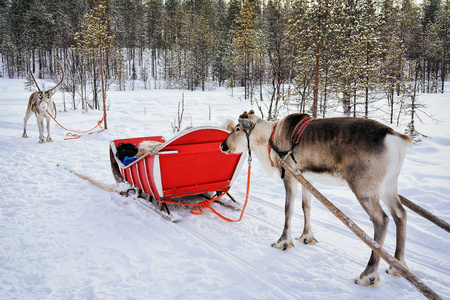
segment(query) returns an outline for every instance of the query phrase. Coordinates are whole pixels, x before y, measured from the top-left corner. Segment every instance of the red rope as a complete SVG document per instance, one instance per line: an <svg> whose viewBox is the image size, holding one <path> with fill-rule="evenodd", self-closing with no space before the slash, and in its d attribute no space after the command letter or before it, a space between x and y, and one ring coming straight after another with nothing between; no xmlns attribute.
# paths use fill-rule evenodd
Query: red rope
<svg viewBox="0 0 450 300"><path fill-rule="evenodd" d="M174 202L172 201L160 201L161 203L181 205L184 206L192 206L191 213L196 215L200 215L203 214L203 208L207 208L209 209L218 216L223 219L229 222L238 222L242 219L245 209L247 205L249 194L250 181L251 165L249 165L248 168L246 195L245 201L239 219L235 220L233 220L222 215L210 206L211 203L225 195L227 193L223 193L217 196L207 200L194 204Z"/></svg>
<svg viewBox="0 0 450 300"><path fill-rule="evenodd" d="M66 140L73 139L78 139L85 134L90 134L103 132L106 129L101 126L101 124L103 121L107 114L104 114L100 120L98 121L96 126L95 126L91 129L83 131L70 130L61 125L52 115L52 114L47 111L48 115L54 120L56 124L68 132L66 135L68 137L64 139ZM91 132L98 127L102 128L102 129L96 132Z"/></svg>

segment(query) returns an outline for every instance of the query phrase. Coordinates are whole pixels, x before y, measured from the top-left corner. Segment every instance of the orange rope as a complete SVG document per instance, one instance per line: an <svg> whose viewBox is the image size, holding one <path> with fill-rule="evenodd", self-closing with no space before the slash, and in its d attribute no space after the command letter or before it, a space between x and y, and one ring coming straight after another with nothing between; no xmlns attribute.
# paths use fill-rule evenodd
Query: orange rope
<svg viewBox="0 0 450 300"><path fill-rule="evenodd" d="M47 110L48 115L54 120L56 124L65 130L69 132L65 135L68 137L64 139L66 140L73 139L79 139L82 135L87 134L92 134L96 132L93 132L92 132L95 128L99 127L102 128L101 130L97 131L96 133L99 133L104 131L106 129L102 127L101 124L106 116L108 114L104 114L101 119L101 120L98 121L96 126L95 126L91 129L83 131L70 130L61 125Z"/></svg>
<svg viewBox="0 0 450 300"><path fill-rule="evenodd" d="M235 220L230 219L222 215L210 206L211 203L225 195L225 193L223 193L211 199L207 200L194 204L174 202L172 201L159 201L162 203L179 205L186 206L192 206L191 213L196 215L200 215L203 214L203 208L207 208L209 209L218 216L223 219L229 222L238 222L242 219L248 200L250 184L251 165L249 165L248 168L246 195L245 201L239 219Z"/></svg>

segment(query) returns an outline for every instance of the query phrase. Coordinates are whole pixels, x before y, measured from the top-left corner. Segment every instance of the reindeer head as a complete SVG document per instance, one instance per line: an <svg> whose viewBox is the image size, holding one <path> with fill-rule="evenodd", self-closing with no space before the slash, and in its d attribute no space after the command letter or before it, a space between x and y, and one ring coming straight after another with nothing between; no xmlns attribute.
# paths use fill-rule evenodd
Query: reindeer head
<svg viewBox="0 0 450 300"><path fill-rule="evenodd" d="M234 129L222 143L220 147L222 151L228 154L236 153L240 153L246 151L249 145L249 137L256 123L260 118L255 114L253 110L248 111L250 112L245 112L239 116L238 123Z"/></svg>
<svg viewBox="0 0 450 300"><path fill-rule="evenodd" d="M60 61L56 60L58 63L61 69L62 73L62 77L60 81L57 85L52 88L48 90L41 90L38 85L37 81L36 81L29 65L29 70L32 78L38 90L38 91L32 93L32 94L29 99L33 99L33 111L37 114L40 112L45 112L52 102L51 98L55 92L55 90L62 82L64 78L64 71Z"/></svg>

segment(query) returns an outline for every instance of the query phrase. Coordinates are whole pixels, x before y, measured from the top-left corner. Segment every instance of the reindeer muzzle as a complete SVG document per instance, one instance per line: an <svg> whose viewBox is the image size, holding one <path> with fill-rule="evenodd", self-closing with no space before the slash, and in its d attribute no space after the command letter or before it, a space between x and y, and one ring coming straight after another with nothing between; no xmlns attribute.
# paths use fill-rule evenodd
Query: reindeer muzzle
<svg viewBox="0 0 450 300"><path fill-rule="evenodd" d="M42 100L41 102L40 100L38 107L39 107L39 111L45 112L47 110L48 104L46 101Z"/></svg>

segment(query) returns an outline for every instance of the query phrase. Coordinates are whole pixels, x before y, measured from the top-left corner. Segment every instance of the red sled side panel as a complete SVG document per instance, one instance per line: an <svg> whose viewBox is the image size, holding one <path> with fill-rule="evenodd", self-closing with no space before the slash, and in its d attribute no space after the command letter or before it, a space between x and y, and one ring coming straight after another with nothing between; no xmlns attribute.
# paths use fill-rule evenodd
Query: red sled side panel
<svg viewBox="0 0 450 300"><path fill-rule="evenodd" d="M222 129L210 127L202 127L186 130L165 142L161 136L133 138L116 140L111 144L111 148L116 147L121 143L131 143L137 146L143 141L149 140L163 142L154 152L146 155L126 167L116 158L122 177L128 182L160 201L184 196L218 191L227 192L242 167L244 155L240 154L228 155L220 151L220 143L228 136L228 132Z"/></svg>
<svg viewBox="0 0 450 300"><path fill-rule="evenodd" d="M178 153L170 154L160 155L160 167L164 197L175 197L179 195L196 194L208 191L224 191L229 189L234 174L241 158L241 154L233 155L228 155L220 151L220 145L224 139L228 136L228 132L218 129L203 129L192 131L170 143L160 151L167 151L176 150Z"/></svg>

